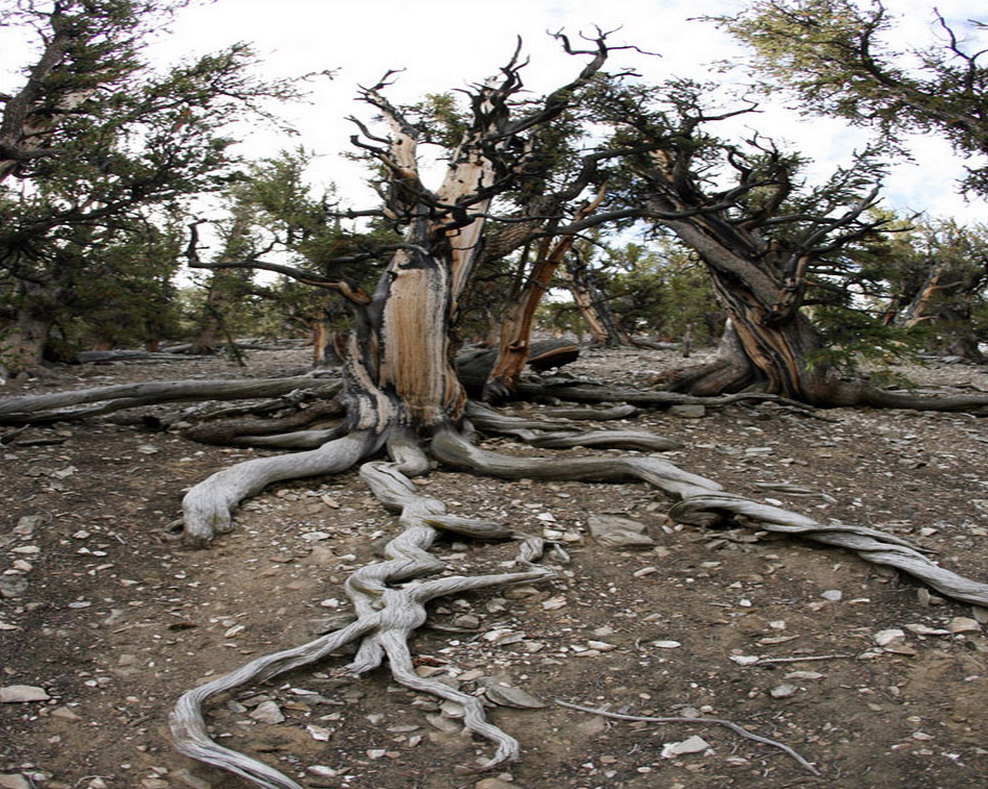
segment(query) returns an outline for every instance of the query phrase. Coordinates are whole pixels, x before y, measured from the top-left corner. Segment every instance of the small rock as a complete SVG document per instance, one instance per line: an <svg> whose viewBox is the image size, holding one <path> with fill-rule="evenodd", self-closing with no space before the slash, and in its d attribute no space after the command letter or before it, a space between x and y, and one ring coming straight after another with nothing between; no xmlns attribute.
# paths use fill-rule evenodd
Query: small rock
<svg viewBox="0 0 988 789"><path fill-rule="evenodd" d="M333 730L324 727L313 725L309 725L305 727L310 736L315 740L320 741L327 741L332 737Z"/></svg>
<svg viewBox="0 0 988 789"><path fill-rule="evenodd" d="M39 702L46 701L51 698L47 692L41 687L25 685L10 685L12 686L0 687L0 703L16 703Z"/></svg>
<svg viewBox="0 0 988 789"><path fill-rule="evenodd" d="M883 647L897 640L905 639L905 633L902 629L896 628L891 628L876 632L873 636L874 641L879 645Z"/></svg>
<svg viewBox="0 0 988 789"><path fill-rule="evenodd" d="M276 702L269 700L261 703L249 714L249 717L262 723L273 725L281 723L286 719Z"/></svg>
<svg viewBox="0 0 988 789"><path fill-rule="evenodd" d="M695 735L683 741L664 743L662 749L661 754L662 758L670 759L684 754L699 753L706 750L711 746L702 737Z"/></svg>
<svg viewBox="0 0 988 789"><path fill-rule="evenodd" d="M822 679L825 675L819 672L811 671L794 671L785 675L786 679L790 679L799 681L814 680Z"/></svg>
<svg viewBox="0 0 988 789"><path fill-rule="evenodd" d="M194 789L211 789L212 784L208 781L195 775L186 769L180 769L171 773L171 777Z"/></svg>
<svg viewBox="0 0 988 789"><path fill-rule="evenodd" d="M797 688L795 686L787 684L781 684L769 690L769 695L775 698L787 698L792 696L797 692Z"/></svg>
<svg viewBox="0 0 988 789"><path fill-rule="evenodd" d="M825 599L831 601L839 601L843 598L843 594L841 590L832 589L823 591L820 596Z"/></svg>
<svg viewBox="0 0 988 789"><path fill-rule="evenodd" d="M29 587L29 582L26 577L19 575L5 575L0 577L0 597L5 598L11 598L18 597L24 594Z"/></svg>
<svg viewBox="0 0 988 789"><path fill-rule="evenodd" d="M483 685L485 695L488 700L498 705L523 709L536 709L545 708L546 704L539 698L523 690L492 678L486 678L479 683Z"/></svg>
<svg viewBox="0 0 988 789"><path fill-rule="evenodd" d="M950 635L951 631L940 628L935 628L919 623L913 623L905 625L905 629L916 635L927 636L939 636Z"/></svg>
<svg viewBox="0 0 988 789"><path fill-rule="evenodd" d="M431 714L425 716L427 722L434 728L446 734L458 734L462 728L460 724L452 720L441 715Z"/></svg>
<svg viewBox="0 0 988 789"><path fill-rule="evenodd" d="M681 642L673 640L660 640L658 641L651 642L653 646L663 649L673 649L678 648L682 645Z"/></svg>
<svg viewBox="0 0 988 789"><path fill-rule="evenodd" d="M948 624L948 628L951 633L957 634L971 632L980 632L981 626L975 619L964 617L954 617Z"/></svg>
<svg viewBox="0 0 988 789"><path fill-rule="evenodd" d="M300 534L300 539L310 542L316 542L326 540L333 536L330 533L322 531L311 531Z"/></svg>
<svg viewBox="0 0 988 789"><path fill-rule="evenodd" d="M466 712L462 704L451 700L444 700L440 705L441 712L444 717L457 720L465 718Z"/></svg>
<svg viewBox="0 0 988 789"><path fill-rule="evenodd" d="M591 515L587 521L591 533L597 542L606 547L643 549L655 546L655 541L644 533L647 526L640 522L618 516L606 515Z"/></svg>
<svg viewBox="0 0 988 789"><path fill-rule="evenodd" d="M34 515L32 516L24 516L18 519L17 524L12 531L19 536L31 536L41 523L41 516Z"/></svg>
<svg viewBox="0 0 988 789"><path fill-rule="evenodd" d="M474 789L522 789L518 785L495 777L483 779L474 784Z"/></svg>
<svg viewBox="0 0 988 789"><path fill-rule="evenodd" d="M21 774L0 774L0 786L3 789L32 789L32 786L26 777Z"/></svg>

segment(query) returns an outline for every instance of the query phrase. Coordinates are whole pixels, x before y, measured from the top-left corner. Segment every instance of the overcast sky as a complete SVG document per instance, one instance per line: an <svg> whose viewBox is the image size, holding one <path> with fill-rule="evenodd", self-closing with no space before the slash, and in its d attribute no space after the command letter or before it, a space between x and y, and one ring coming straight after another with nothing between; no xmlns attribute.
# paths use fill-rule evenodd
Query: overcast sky
<svg viewBox="0 0 988 789"><path fill-rule="evenodd" d="M519 35L532 62L523 75L528 87L539 94L571 78L581 64L563 53L547 33L562 30L575 37L580 31L615 30L610 42L634 44L662 57L615 53L611 66L629 65L653 81L673 76L712 77L711 65L720 59L741 57L742 50L712 24L694 19L700 15L730 14L745 5L737 0L397 0L218 0L208 5L187 9L153 50L157 59L171 61L216 50L239 41L252 42L269 74L281 77L332 69L336 79L315 84L311 104L284 109L302 135L290 140L259 129L244 135L246 148L252 156L274 155L278 149L303 144L321 155L313 177L324 182L334 181L345 194L362 178L359 170L339 158L355 128L342 119L349 115L371 116L370 108L354 101L358 84L371 85L388 69L405 69L389 94L395 102L412 101L428 92L445 92L483 79L507 61ZM896 207L982 221L983 205L967 206L957 195L955 180L963 166L945 145L935 140L920 140L916 147L917 163L898 167L889 181L888 200ZM864 138L839 122L772 111L745 119L745 123L776 139L791 141L824 168L842 160ZM929 41L935 30L933 5L960 30L967 19L988 17L980 0L885 0L889 10L906 15L901 34L907 45Z"/></svg>

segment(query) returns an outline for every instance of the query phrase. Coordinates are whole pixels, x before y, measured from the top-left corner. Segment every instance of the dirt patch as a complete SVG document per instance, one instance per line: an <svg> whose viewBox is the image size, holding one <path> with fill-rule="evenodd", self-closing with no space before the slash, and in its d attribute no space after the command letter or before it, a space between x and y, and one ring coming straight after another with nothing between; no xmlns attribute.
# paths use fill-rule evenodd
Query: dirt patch
<svg viewBox="0 0 988 789"><path fill-rule="evenodd" d="M567 540L573 560L554 582L440 600L412 645L421 669L473 693L484 676L496 676L544 700L544 709L495 708L490 718L522 743L522 760L486 778L468 768L491 754L488 743L461 734L455 710L394 685L382 671L357 679L340 673L345 655L209 706L209 719L218 741L266 760L310 787L499 787L498 780L529 789L613 787L981 787L987 774L988 639L970 607L943 601L918 584L841 552L786 539L673 525L665 514L671 502L641 484L506 482L439 470L423 482L454 514L495 519ZM169 532L184 489L230 463L265 453L204 446L140 425L94 420L25 431L33 445L0 447L4 599L0 600L0 686L42 688L47 700L1 704L0 786L234 789L245 782L186 760L169 746L165 719L177 695L258 655L309 640L348 606L341 582L397 527L353 473L279 485L246 504L236 515L237 529L204 552L183 551ZM988 564L988 421L968 415L839 409L815 418L774 405L734 405L688 419L653 410L622 422L681 440L683 449L664 454L684 469L715 479L732 491L825 519L869 525L909 538L937 553L938 562L984 581ZM54 379L4 387L3 396L114 383L247 374L222 360L77 368ZM815 764L824 777L817 779L786 754L715 726L616 721L558 706L555 699L641 716L700 715L728 719L790 746ZM678 360L660 351L585 352L569 372L636 385ZM589 535L587 517L609 513L642 522L656 544L647 550L621 551L600 547ZM435 549L456 574L489 570L512 557L513 546L447 539ZM985 368L941 366L911 373L918 380L988 391ZM297 372L306 366L305 352L252 352L249 375ZM696 736L709 747L676 756L663 747ZM493 438L486 447L545 455Z"/></svg>

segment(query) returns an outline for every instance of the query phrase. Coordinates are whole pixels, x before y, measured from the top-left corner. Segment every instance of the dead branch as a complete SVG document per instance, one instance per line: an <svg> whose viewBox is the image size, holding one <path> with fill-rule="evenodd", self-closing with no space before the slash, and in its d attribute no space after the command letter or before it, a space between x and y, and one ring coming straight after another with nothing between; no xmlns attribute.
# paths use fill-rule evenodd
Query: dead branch
<svg viewBox="0 0 988 789"><path fill-rule="evenodd" d="M659 723L713 724L725 727L745 738L780 749L794 759L802 766L817 777L822 777L820 772L808 761L790 747L778 741L752 733L739 725L729 720L714 718L678 716L672 717L659 717L641 716L612 712L600 709L587 707L556 699L556 703L561 706L596 715L619 720Z"/></svg>

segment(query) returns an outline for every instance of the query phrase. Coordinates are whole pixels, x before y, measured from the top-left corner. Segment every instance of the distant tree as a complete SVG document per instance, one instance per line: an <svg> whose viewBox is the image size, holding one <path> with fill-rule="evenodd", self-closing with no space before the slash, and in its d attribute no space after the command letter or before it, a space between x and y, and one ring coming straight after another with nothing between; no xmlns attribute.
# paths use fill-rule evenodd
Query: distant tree
<svg viewBox="0 0 988 789"><path fill-rule="evenodd" d="M0 131L0 320L4 334L1 364L16 372L39 363L51 329L50 305L62 303L70 283L91 277L100 269L90 267L100 256L91 252L93 244L135 244L143 237L152 207L172 211L189 196L226 187L235 163L222 129L251 112L260 112L259 97L291 97L295 90L286 84L262 84L247 74L254 57L242 44L158 74L144 61L142 53L151 33L182 3L168 0L62 0L52 3L29 0L6 12L4 21L34 35L39 45L37 59L28 67L21 87L4 97Z"/></svg>
<svg viewBox="0 0 988 789"><path fill-rule="evenodd" d="M872 152L864 152L820 184L811 187L802 181L803 158L783 152L769 141L756 135L741 145L719 139L710 130L712 125L750 109L715 112L704 108L712 95L711 88L685 80L661 86L625 88L603 92L599 98L602 113L608 113L616 128L613 145L626 148L626 181L614 184L614 196L648 213L652 222L670 230L703 261L710 274L713 291L731 321L718 358L705 367L682 371L670 378L672 388L697 394L732 392L755 386L783 396L825 406L858 404L893 405L896 397L853 377L856 348L844 347L826 334L827 325L841 324L817 319L821 313L841 310L843 315L855 318L855 338L868 328L870 344L884 328L876 317L854 312L854 295L840 284L861 269L856 254L890 228L890 219L874 212L883 167Z"/></svg>
<svg viewBox="0 0 988 789"><path fill-rule="evenodd" d="M266 320L272 311L280 311L282 330L314 335L317 364L336 359L337 341L352 315L346 299L337 290L334 277L344 277L356 287L370 287L381 266L377 259L380 246L399 241L399 237L379 222L347 229L339 215L333 213L334 189L316 192L307 180L306 171L314 155L302 147L251 163L241 180L229 190L225 218L215 223L222 246L213 260L203 261L198 251L192 256L194 267L212 270L195 345L198 352L214 352L222 341L220 326L233 321L245 328L251 325L250 311ZM253 276L260 269L282 275L274 282L259 287ZM274 304L259 304L255 299L268 300Z"/></svg>
<svg viewBox="0 0 988 789"><path fill-rule="evenodd" d="M942 354L959 356L973 362L983 362L985 357L978 345L988 339L987 326L976 322L988 300L988 228L978 225L966 227L950 220L918 222L913 229L898 239L893 249L894 259L881 271L889 281L891 293L882 319L888 325L922 329L922 339L928 349Z"/></svg>
<svg viewBox="0 0 988 789"><path fill-rule="evenodd" d="M623 332L630 336L649 336L662 341L706 345L719 336L723 326L724 314L714 297L705 268L693 254L667 239L659 238L647 246L635 243L608 249L601 266L608 274L606 284L610 308Z"/></svg>
<svg viewBox="0 0 988 789"><path fill-rule="evenodd" d="M790 89L806 112L845 118L854 124L876 126L887 139L900 140L905 132L919 132L940 135L964 158L988 156L988 66L984 63L987 50L972 43L985 23L972 20L950 22L935 9L928 10L936 36L928 45L897 48L889 44L889 34L895 25L895 18L881 1L859 2L852 0L755 0L737 15L716 18L717 23L754 49L753 68L768 79L774 92L781 85ZM988 165L976 164L971 167L964 187L988 197Z"/></svg>

